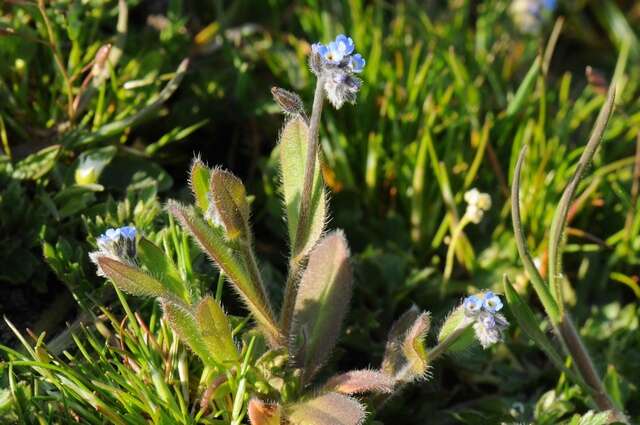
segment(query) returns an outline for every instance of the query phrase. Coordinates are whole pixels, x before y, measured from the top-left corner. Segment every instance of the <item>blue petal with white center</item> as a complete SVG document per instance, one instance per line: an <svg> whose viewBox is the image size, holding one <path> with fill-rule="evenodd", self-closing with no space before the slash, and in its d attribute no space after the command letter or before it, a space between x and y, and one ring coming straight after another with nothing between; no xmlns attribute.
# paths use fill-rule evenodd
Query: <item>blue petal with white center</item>
<svg viewBox="0 0 640 425"><path fill-rule="evenodd" d="M483 304L483 302L478 296L473 295L466 297L463 303L465 315L473 317L477 315L481 311Z"/></svg>
<svg viewBox="0 0 640 425"><path fill-rule="evenodd" d="M341 34L336 37L334 42L336 46L337 51L341 53L343 57L352 54L355 49L355 45L351 37L347 37L345 34Z"/></svg>
<svg viewBox="0 0 640 425"><path fill-rule="evenodd" d="M491 313L497 312L501 310L503 306L503 304L499 296L495 295L492 291L488 291L484 294L483 303L483 308L487 311Z"/></svg>

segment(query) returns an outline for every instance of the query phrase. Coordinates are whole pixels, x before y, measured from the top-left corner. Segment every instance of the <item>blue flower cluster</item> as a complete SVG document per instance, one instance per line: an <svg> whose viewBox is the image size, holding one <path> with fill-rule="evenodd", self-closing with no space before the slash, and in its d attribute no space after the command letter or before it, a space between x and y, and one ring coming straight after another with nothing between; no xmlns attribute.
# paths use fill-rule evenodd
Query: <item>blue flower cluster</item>
<svg viewBox="0 0 640 425"><path fill-rule="evenodd" d="M349 37L343 34L339 34L335 40L326 45L319 43L312 44L312 52L319 55L326 63L333 65L347 67L351 72L360 73L364 68L366 61L359 53L352 54L355 50L355 45L351 37Z"/></svg>
<svg viewBox="0 0 640 425"><path fill-rule="evenodd" d="M482 346L486 348L501 340L503 331L508 325L506 318L498 312L503 308L503 304L499 296L490 291L486 291L482 297L474 295L465 298L463 305L464 313L467 318L475 323L473 326L476 337Z"/></svg>
<svg viewBox="0 0 640 425"><path fill-rule="evenodd" d="M136 248L136 241L137 231L135 227L131 226L125 226L116 229L112 228L105 231L105 233L98 237L96 241L98 247L98 251L91 252L89 255L90 259L98 266L97 274L100 276L105 276L99 265L97 259L102 256L111 258L131 264L135 264Z"/></svg>
<svg viewBox="0 0 640 425"><path fill-rule="evenodd" d="M335 40L325 45L321 43L316 43L311 46L312 53L310 59L311 70L318 78L329 100L337 110L346 102L354 103L362 82L355 74L362 72L366 63L362 55L355 53L355 45L352 38L342 34L337 36Z"/></svg>

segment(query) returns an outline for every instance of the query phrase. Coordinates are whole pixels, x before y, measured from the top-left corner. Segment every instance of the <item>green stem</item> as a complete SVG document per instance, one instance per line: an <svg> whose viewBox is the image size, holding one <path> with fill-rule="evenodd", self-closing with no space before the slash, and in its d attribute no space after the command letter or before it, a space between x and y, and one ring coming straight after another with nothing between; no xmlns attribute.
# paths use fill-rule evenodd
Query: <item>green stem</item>
<svg viewBox="0 0 640 425"><path fill-rule="evenodd" d="M244 260L251 282L258 292L258 296L266 317L269 317L269 326L263 327L269 330L271 344L277 347L282 346L286 340L274 319L273 311L258 266L250 241L243 239L238 242L241 255Z"/></svg>
<svg viewBox="0 0 640 425"><path fill-rule="evenodd" d="M298 224L296 234L296 240L293 252L296 256L304 245L306 241L308 231L307 227L310 220L310 207L317 156L318 140L320 120L325 96L324 91L324 78L318 78L315 90L312 112L309 127L304 179L303 186Z"/></svg>
<svg viewBox="0 0 640 425"><path fill-rule="evenodd" d="M564 343L572 358L579 373L592 390L592 396L598 408L602 411L611 411L612 419L628 424L629 420L615 405L607 393L588 352L574 325L572 320L568 313L565 313L562 318L559 324L558 331Z"/></svg>
<svg viewBox="0 0 640 425"><path fill-rule="evenodd" d="M287 278L281 313L281 327L287 339L288 339L295 304L295 300L302 267L302 262L292 259L290 263L289 272Z"/></svg>
<svg viewBox="0 0 640 425"><path fill-rule="evenodd" d="M452 272L456 246L461 236L463 231L467 224L471 223L469 216L465 214L457 225L454 229L452 233L451 240L447 252L446 259L445 268L443 276L443 281L442 290L444 294L446 286L450 279Z"/></svg>

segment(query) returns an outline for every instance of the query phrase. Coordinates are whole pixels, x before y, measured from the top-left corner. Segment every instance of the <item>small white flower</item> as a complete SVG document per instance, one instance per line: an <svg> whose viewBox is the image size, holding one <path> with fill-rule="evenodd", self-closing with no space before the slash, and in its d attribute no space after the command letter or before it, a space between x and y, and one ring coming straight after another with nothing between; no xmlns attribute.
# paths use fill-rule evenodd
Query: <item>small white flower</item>
<svg viewBox="0 0 640 425"><path fill-rule="evenodd" d="M476 206L477 205L469 205L466 210L465 214L473 224L478 224L481 222L484 215L484 211Z"/></svg>

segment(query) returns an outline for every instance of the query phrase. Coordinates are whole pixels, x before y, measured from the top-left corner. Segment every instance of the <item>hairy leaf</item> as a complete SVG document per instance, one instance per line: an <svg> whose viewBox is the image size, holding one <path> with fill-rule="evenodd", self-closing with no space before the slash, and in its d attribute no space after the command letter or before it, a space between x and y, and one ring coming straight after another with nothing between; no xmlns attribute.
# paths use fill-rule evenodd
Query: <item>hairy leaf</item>
<svg viewBox="0 0 640 425"><path fill-rule="evenodd" d="M228 318L219 303L209 296L202 299L197 306L195 315L197 324L202 334L203 339L208 348L209 352L219 363L232 362L238 361L238 352L233 340L231 327Z"/></svg>
<svg viewBox="0 0 640 425"><path fill-rule="evenodd" d="M138 268L105 256L99 256L96 261L104 273L119 289L127 293L138 296L174 298L171 292L160 282L145 272Z"/></svg>
<svg viewBox="0 0 640 425"><path fill-rule="evenodd" d="M203 361L206 365L214 367L218 365L211 354L199 328L194 315L186 306L166 301L162 301L162 305L165 316L171 325L172 329L179 335L180 339L188 345Z"/></svg>
<svg viewBox="0 0 640 425"><path fill-rule="evenodd" d="M447 347L447 352L457 352L465 350L473 344L475 339L473 329L465 320L464 309L462 305L461 305L452 312L450 314L445 321L438 335L438 343L442 343L445 339L463 327L466 327L460 336L457 339L454 343Z"/></svg>
<svg viewBox="0 0 640 425"><path fill-rule="evenodd" d="M166 288L185 301L189 302L190 298L189 292L181 277L179 272L174 263L162 250L146 238L142 237L138 244L137 251L137 255L144 266L146 266L150 273L160 281Z"/></svg>
<svg viewBox="0 0 640 425"><path fill-rule="evenodd" d="M189 183L195 199L197 207L204 213L208 211L210 202L208 194L210 178L210 170L197 156L193 161L190 172Z"/></svg>
<svg viewBox="0 0 640 425"><path fill-rule="evenodd" d="M512 221L516 244L520 258L535 290L547 314L553 323L558 323L560 320L560 310L547 285L544 281L533 261L528 249L526 238L522 227L520 209L520 183L522 167L527 149L526 144L520 152L515 168L511 193Z"/></svg>
<svg viewBox="0 0 640 425"><path fill-rule="evenodd" d="M356 400L348 396L330 392L303 402L295 404L287 409L288 413L287 418L292 425L358 425L362 424L366 413L363 405Z"/></svg>
<svg viewBox="0 0 640 425"><path fill-rule="evenodd" d="M292 258L301 258L307 255L321 236L326 222L326 197L320 171L319 160L315 168L313 188L310 204L310 217L308 221L308 227L303 235L297 235L305 170L308 141L308 126L300 116L287 121L280 137L280 163L285 205L286 203L287 222L292 253Z"/></svg>
<svg viewBox="0 0 640 425"><path fill-rule="evenodd" d="M580 378L571 370L566 367L563 358L557 351L550 340L539 328L539 321L535 316L533 312L528 305L520 296L513 287L506 274L503 281L505 294L510 309L524 333L532 340L544 351L555 366L566 374L576 383L583 386L588 390L584 381Z"/></svg>
<svg viewBox="0 0 640 425"><path fill-rule="evenodd" d="M574 415L568 425L604 425L612 423L613 412L607 411L597 413L591 410L584 415Z"/></svg>
<svg viewBox="0 0 640 425"><path fill-rule="evenodd" d="M211 226L192 208L182 205L174 201L169 201L167 205L168 210L196 240L202 248L210 257L224 272L242 298L260 326L264 329L270 339L277 341L282 339L280 330L275 321L270 305L259 289L255 287L244 265L235 255L225 239L222 229Z"/></svg>
<svg viewBox="0 0 640 425"><path fill-rule="evenodd" d="M282 408L277 404L266 403L256 398L252 398L249 402L247 411L251 425L281 425Z"/></svg>
<svg viewBox="0 0 640 425"><path fill-rule="evenodd" d="M395 381L392 377L380 371L365 369L363 370L354 370L343 374L337 375L329 379L325 385L328 390L346 394L354 394L370 392L383 393L390 393L394 390Z"/></svg>
<svg viewBox="0 0 640 425"><path fill-rule="evenodd" d="M246 192L242 181L231 173L222 169L216 168L211 171L211 178L210 183L212 198L221 220L227 232L227 237L232 239L249 234L248 224L250 211L246 198Z"/></svg>
<svg viewBox="0 0 640 425"><path fill-rule="evenodd" d="M601 141L609 119L613 111L616 91L616 85L612 84L606 101L602 107L599 113L591 133L590 137L577 165L575 173L564 191L560 201L555 211L549 234L549 259L548 263L549 271L549 281L552 292L562 314L564 304L562 299L561 276L562 270L561 263L562 237L573 198L577 190L580 181L588 165L591 161Z"/></svg>
<svg viewBox="0 0 640 425"><path fill-rule="evenodd" d="M289 348L294 357L296 366L304 368L304 378L308 379L319 369L329 356L335 344L350 301L352 289L352 273L349 261L349 249L343 232L338 230L329 234L321 240L311 253L307 267L302 277L295 303L291 333L292 337L292 344L296 344L296 336L304 341L302 347L294 346Z"/></svg>
<svg viewBox="0 0 640 425"><path fill-rule="evenodd" d="M391 328L387 342L381 370L400 382L410 382L424 375L428 367L428 359L424 344L424 340L430 328L430 318L428 312L420 312L414 305L398 319Z"/></svg>

